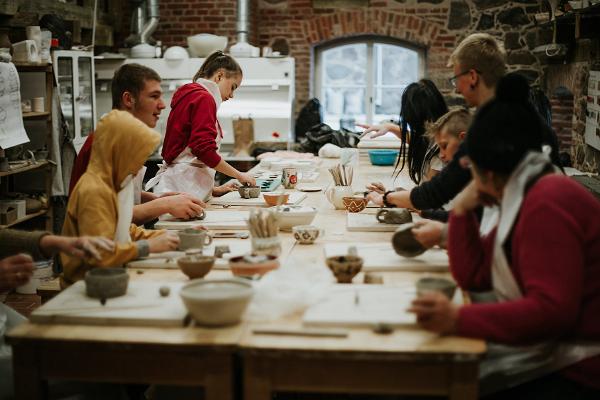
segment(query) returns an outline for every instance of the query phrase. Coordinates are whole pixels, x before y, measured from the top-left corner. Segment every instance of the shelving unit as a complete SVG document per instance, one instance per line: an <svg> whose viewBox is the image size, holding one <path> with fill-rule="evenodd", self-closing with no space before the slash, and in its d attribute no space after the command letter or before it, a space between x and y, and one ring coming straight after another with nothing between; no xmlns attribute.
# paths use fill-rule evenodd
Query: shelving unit
<svg viewBox="0 0 600 400"><path fill-rule="evenodd" d="M558 43L563 43L572 41L573 39L594 38L598 38L598 25L600 22L600 3L583 8L570 11L562 15L556 17L555 20L546 22L537 26L543 29L556 29L556 39Z"/></svg>
<svg viewBox="0 0 600 400"><path fill-rule="evenodd" d="M48 208L29 214L22 218L5 225L0 225L0 229L5 229L13 226L17 226L26 221L33 221L38 218L45 218L40 223L33 225L37 228L41 228L52 232L53 220L53 215L51 199L51 193L53 174L53 164L47 160L41 160L37 161L27 161L20 165L13 165L9 167L9 171L4 172L0 172L0 192L3 194L9 191L13 191L15 187L15 180L20 179L26 179L23 173L44 173L44 191L48 200ZM46 125L44 141L50 155L52 150L52 114L50 110L52 109L52 96L54 84L52 64L15 63L15 66L20 75L20 79L22 79L22 73L41 73L45 74L45 112L33 112L23 113L23 117L24 121L45 121Z"/></svg>

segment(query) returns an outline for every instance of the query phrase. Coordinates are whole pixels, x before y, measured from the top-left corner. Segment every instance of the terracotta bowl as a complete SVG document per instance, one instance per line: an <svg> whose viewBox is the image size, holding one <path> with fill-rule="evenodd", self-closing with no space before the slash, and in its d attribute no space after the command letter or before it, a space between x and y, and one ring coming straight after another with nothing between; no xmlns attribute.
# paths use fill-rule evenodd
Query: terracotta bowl
<svg viewBox="0 0 600 400"><path fill-rule="evenodd" d="M420 295L427 292L434 291L440 292L442 293L451 300L454 296L455 291L457 286L453 281L443 278L433 277L426 277L419 279L416 283L417 294Z"/></svg>
<svg viewBox="0 0 600 400"><path fill-rule="evenodd" d="M288 204L287 203L289 199L289 193L263 193L263 198L268 205L271 206L275 206L279 205Z"/></svg>
<svg viewBox="0 0 600 400"><path fill-rule="evenodd" d="M356 213L360 212L365 209L369 201L365 198L359 197L343 197L343 202L344 206L348 211L352 213Z"/></svg>
<svg viewBox="0 0 600 400"><path fill-rule="evenodd" d="M338 283L351 283L353 278L361 271L363 264L363 260L360 256L347 255L342 256L336 256L328 257L326 260L327 265L333 273L336 278Z"/></svg>
<svg viewBox="0 0 600 400"><path fill-rule="evenodd" d="M243 277L251 277L255 275L259 275L261 276L275 269L279 268L279 262L277 256L269 255L260 256L253 254L235 257L234 257L229 260L229 266L233 274L233 275Z"/></svg>
<svg viewBox="0 0 600 400"><path fill-rule="evenodd" d="M115 267L113 268L95 268L86 272L85 277L86 294L90 297L101 299L107 299L121 296L126 294L129 279L129 275L124 268Z"/></svg>
<svg viewBox="0 0 600 400"><path fill-rule="evenodd" d="M216 326L222 326L235 324L239 322L253 294L253 289L250 283L241 279L235 279L211 280L197 279L191 281L181 289L180 295L188 311L197 323L201 325Z"/></svg>
<svg viewBox="0 0 600 400"><path fill-rule="evenodd" d="M178 259L178 264L182 272L191 279L201 278L208 274L214 265L215 261L215 256L185 256Z"/></svg>

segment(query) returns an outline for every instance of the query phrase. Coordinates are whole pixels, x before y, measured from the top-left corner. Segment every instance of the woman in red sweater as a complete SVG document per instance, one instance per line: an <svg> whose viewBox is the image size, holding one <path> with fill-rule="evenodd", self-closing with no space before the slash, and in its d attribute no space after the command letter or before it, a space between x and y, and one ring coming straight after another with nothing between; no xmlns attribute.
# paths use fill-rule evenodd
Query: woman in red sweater
<svg viewBox="0 0 600 400"><path fill-rule="evenodd" d="M494 393L492 398L560 399L600 399L600 247L600 202L576 182L555 172L547 155L540 150L543 138L540 118L527 100L529 88L524 78L511 73L500 81L495 99L480 109L469 131L466 141L473 180L456 199L450 218L448 244L451 271L462 290L492 292L494 302L456 306L441 294L430 293L415 300L412 309L422 327L443 334L455 334L488 340L488 353L480 368L482 394ZM498 203L501 211L498 225L486 236L480 237L479 224L473 210L484 203Z"/></svg>
<svg viewBox="0 0 600 400"><path fill-rule="evenodd" d="M231 57L218 50L207 58L194 77L192 83L184 85L175 92L171 102L171 111L168 118L167 127L162 150L163 163L155 177L147 183L146 189L154 187L154 192L159 194L171 192L188 193L202 199L206 199L213 195L218 196L235 189L235 185L225 185L214 188L215 171L218 171L243 183L255 185L255 180L251 174L242 173L223 160L218 152L223 134L217 118L217 110L222 102L233 98L234 92L241 84L243 75L240 65Z"/></svg>

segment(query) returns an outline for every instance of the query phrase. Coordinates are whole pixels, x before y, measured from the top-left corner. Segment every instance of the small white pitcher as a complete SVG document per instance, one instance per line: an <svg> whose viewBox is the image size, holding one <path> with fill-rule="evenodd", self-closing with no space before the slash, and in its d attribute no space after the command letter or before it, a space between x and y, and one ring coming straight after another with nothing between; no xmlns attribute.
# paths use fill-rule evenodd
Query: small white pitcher
<svg viewBox="0 0 600 400"><path fill-rule="evenodd" d="M325 194L330 203L334 205L335 209L341 210L345 209L343 202L343 197L353 196L354 192L351 186L333 186L326 190Z"/></svg>

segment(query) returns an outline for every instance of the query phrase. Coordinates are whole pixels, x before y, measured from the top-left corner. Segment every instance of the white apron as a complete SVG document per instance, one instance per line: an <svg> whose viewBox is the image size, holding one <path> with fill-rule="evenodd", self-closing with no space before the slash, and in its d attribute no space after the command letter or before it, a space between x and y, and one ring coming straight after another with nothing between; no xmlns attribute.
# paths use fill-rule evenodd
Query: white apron
<svg viewBox="0 0 600 400"><path fill-rule="evenodd" d="M546 342L530 346L511 346L488 343L488 354L480 366L481 394L485 395L521 384L562 369L583 360L600 354L600 343L590 343ZM504 190L498 227L495 239L491 270L493 291L497 301L512 301L524 297L514 277L502 246L508 237L521 208L526 185L543 171L551 163L547 154L532 152L525 157L513 172Z"/></svg>
<svg viewBox="0 0 600 400"><path fill-rule="evenodd" d="M154 193L158 195L170 192L187 193L206 201L211 197L214 184L215 170L209 167L193 155L190 148L186 147L175 159L171 164L167 164L164 160L160 166L156 176L147 182L145 189L148 190L154 187ZM222 101L220 96L220 92L216 83L203 79L198 79L197 82L205 88L214 98L218 109ZM216 125L217 135L215 140L219 150L223 134L221 128L217 119Z"/></svg>

